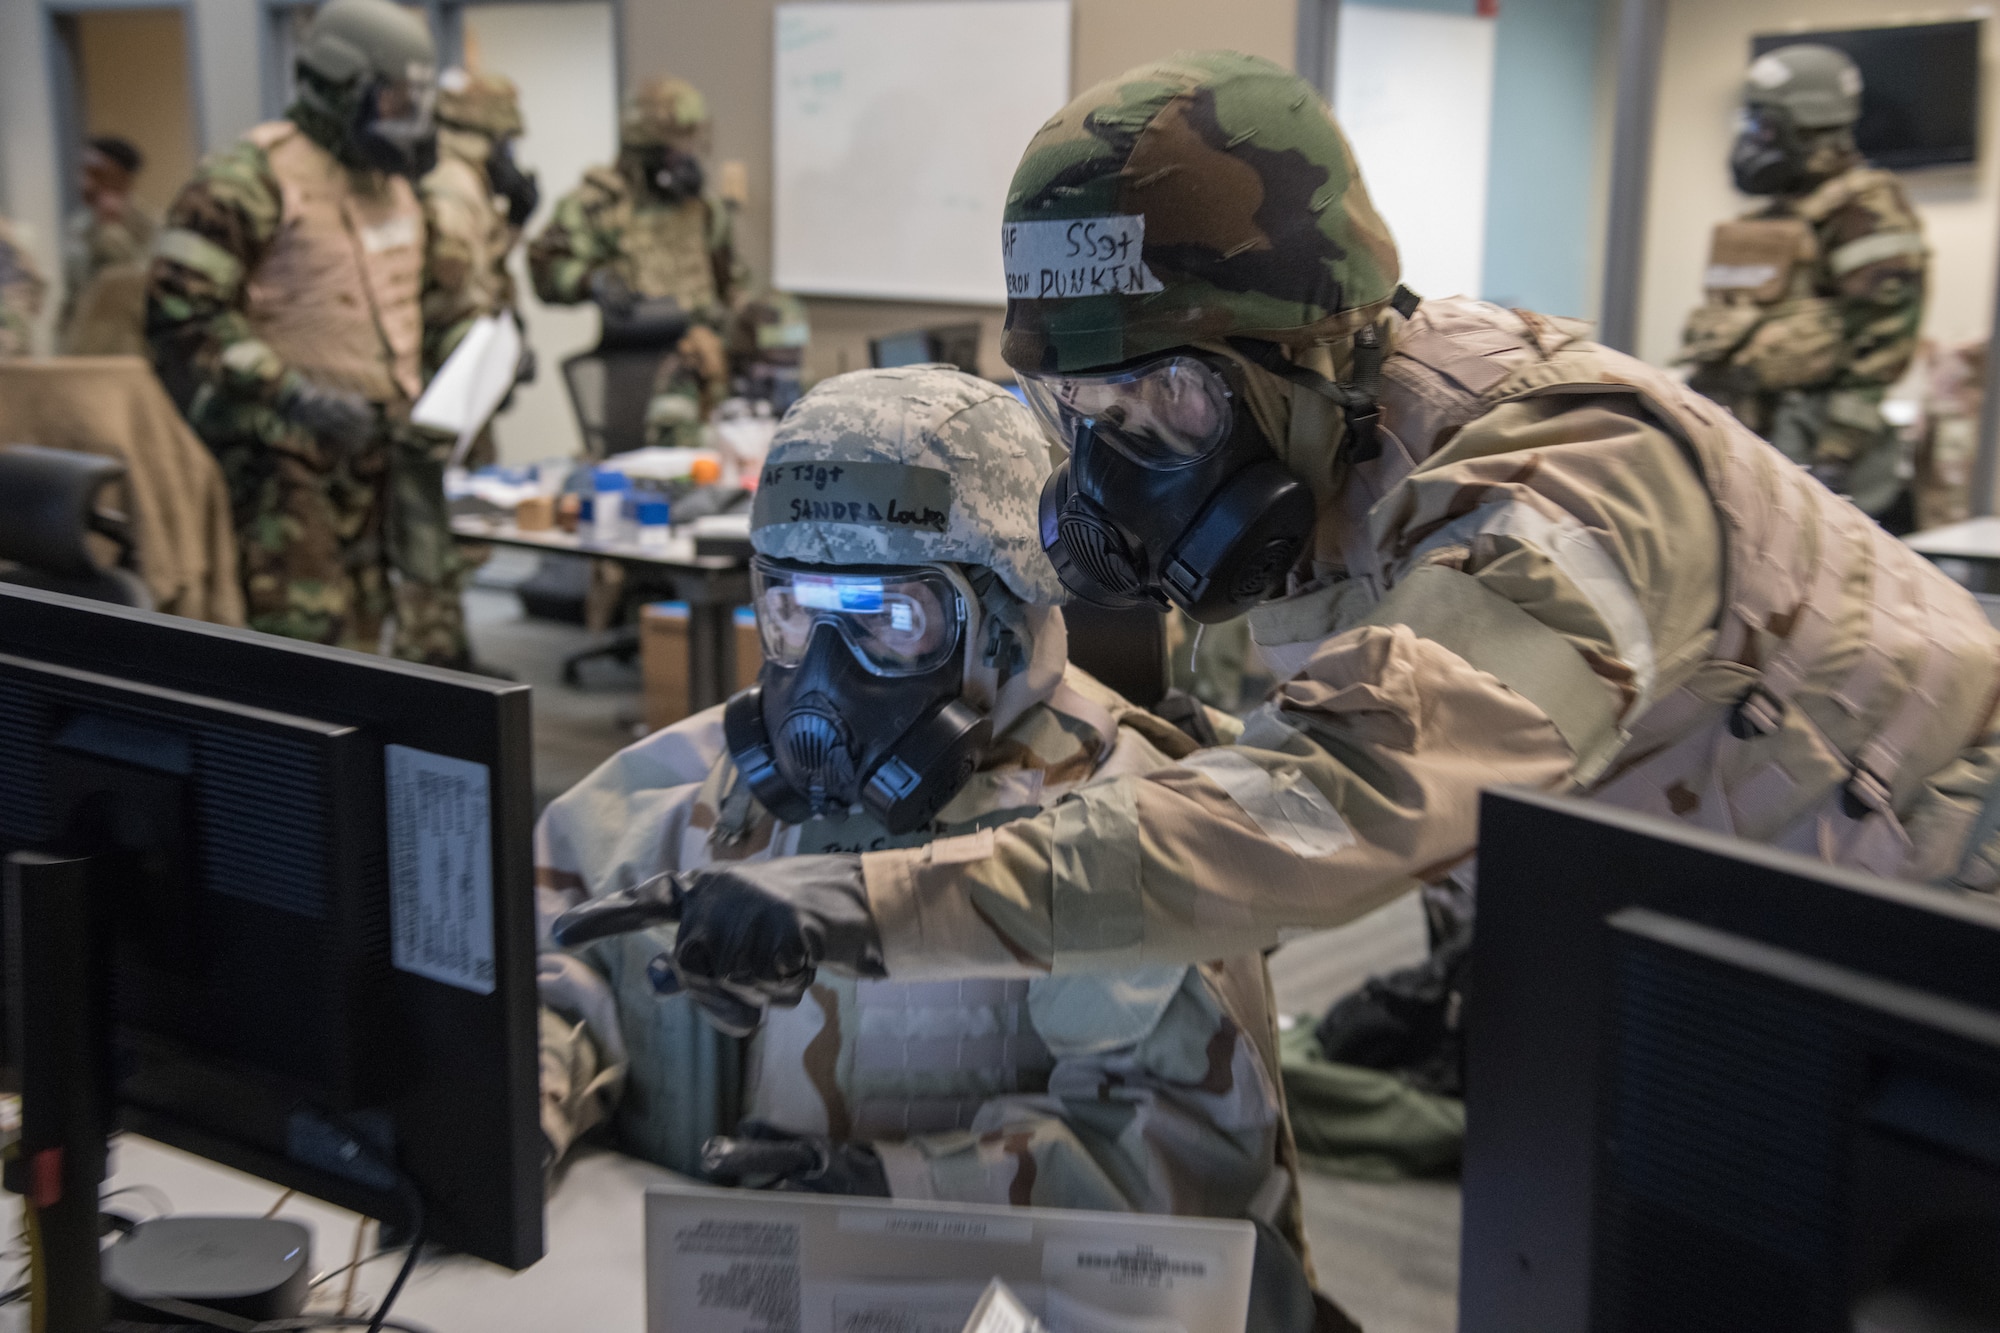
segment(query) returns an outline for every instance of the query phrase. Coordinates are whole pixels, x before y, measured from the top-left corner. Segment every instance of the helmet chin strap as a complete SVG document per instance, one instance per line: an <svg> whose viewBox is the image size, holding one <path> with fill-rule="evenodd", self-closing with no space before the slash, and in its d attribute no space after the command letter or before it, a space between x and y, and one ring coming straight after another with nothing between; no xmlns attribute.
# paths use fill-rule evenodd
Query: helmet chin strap
<svg viewBox="0 0 2000 1333"><path fill-rule="evenodd" d="M970 577L959 565L933 565L951 579L975 614L968 626L962 699L989 714L996 738L1033 705L1046 701L1060 681L1067 654L1066 634L1057 608L1023 603L991 569L973 568Z"/></svg>
<svg viewBox="0 0 2000 1333"><path fill-rule="evenodd" d="M1251 364L1324 399L1342 409L1346 430L1339 461L1354 463L1370 461L1380 456L1381 446L1376 430L1380 415L1376 401L1380 375L1387 352L1377 327L1371 324L1354 333L1352 374L1346 381L1336 381L1288 359L1278 344L1255 339L1231 338L1227 344ZM1416 309L1420 298L1399 285L1390 306L1407 319Z"/></svg>

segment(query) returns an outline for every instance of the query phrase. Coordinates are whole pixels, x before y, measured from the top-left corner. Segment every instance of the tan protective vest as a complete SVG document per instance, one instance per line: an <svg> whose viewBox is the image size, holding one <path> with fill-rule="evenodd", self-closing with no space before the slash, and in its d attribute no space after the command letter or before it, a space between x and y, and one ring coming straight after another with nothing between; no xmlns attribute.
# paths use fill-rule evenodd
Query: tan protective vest
<svg viewBox="0 0 2000 1333"><path fill-rule="evenodd" d="M411 403L421 391L421 287L425 233L421 209L411 184L400 176L352 172L288 120L256 127L247 138L264 151L281 193L281 219L275 239L247 283L246 314L253 329L286 364L317 381L360 392L378 404Z"/></svg>
<svg viewBox="0 0 2000 1333"><path fill-rule="evenodd" d="M1391 439L1373 468L1372 489L1393 486L1456 429L1504 402L1552 394L1634 393L1659 425L1687 446L1714 501L1727 542L1722 610L1709 660L1579 763L1596 798L1898 878L1932 881L1958 877L1983 888L1994 819L1978 807L1979 773L1997 769L1985 743L2000 695L2000 638L1970 594L1714 405L1654 368L1534 318L1465 299L1424 303L1410 322L1384 372L1383 415ZM1382 573L1357 531L1354 569ZM1905 827L1924 830L1914 844Z"/></svg>
<svg viewBox="0 0 2000 1333"><path fill-rule="evenodd" d="M685 311L696 313L710 310L720 303L711 245L711 206L706 199L687 199L671 204L635 202L620 240L620 248L632 267L634 289L643 297L674 297Z"/></svg>

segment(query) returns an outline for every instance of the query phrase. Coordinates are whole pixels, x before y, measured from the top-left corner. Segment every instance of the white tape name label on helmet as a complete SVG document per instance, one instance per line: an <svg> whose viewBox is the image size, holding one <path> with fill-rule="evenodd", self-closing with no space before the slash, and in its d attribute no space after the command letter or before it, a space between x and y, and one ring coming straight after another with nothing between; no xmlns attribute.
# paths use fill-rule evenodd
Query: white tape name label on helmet
<svg viewBox="0 0 2000 1333"><path fill-rule="evenodd" d="M1006 223L1002 229L1003 262L1009 299L1057 299L1089 296L1152 293L1165 288L1143 261L1144 217L1137 215L1111 215L1094 218Z"/></svg>

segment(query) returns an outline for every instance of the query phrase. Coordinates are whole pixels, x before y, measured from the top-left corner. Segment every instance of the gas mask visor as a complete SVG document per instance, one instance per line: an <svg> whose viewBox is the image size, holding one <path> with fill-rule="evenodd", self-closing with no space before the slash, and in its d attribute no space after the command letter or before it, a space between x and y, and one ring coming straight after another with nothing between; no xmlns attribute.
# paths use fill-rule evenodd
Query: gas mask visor
<svg viewBox="0 0 2000 1333"><path fill-rule="evenodd" d="M974 602L943 570L924 567L843 567L837 572L759 557L752 562L754 608L767 660L759 684L732 697L724 708L724 742L751 792L779 818L792 823L858 803L894 835L928 824L969 778L991 740L990 720L962 698L965 668L959 653Z"/></svg>
<svg viewBox="0 0 2000 1333"><path fill-rule="evenodd" d="M1254 419L1236 409L1241 400L1234 366L1206 357L1175 353L1093 375L1021 375L1022 392L1049 432L1071 452L1043 487L1038 516L1042 544L1066 590L1084 601L1111 608L1176 605L1197 621L1213 623L1234 617L1275 591L1310 539L1316 515L1310 491L1278 462Z"/></svg>
<svg viewBox="0 0 2000 1333"><path fill-rule="evenodd" d="M1023 374L1018 378L1025 398L1052 436L1073 451L1084 436L1095 435L1144 469L1168 470L1190 465L1215 452L1229 437L1232 426L1232 395L1220 371L1203 359L1185 355L1171 355L1121 369L1090 375Z"/></svg>
<svg viewBox="0 0 2000 1333"><path fill-rule="evenodd" d="M802 664L817 626L833 625L863 669L878 677L920 676L934 671L950 659L963 633L968 610L959 591L942 572L918 566L832 572L806 569L760 556L752 561L753 606L765 656L779 666L794 667Z"/></svg>
<svg viewBox="0 0 2000 1333"><path fill-rule="evenodd" d="M1752 196L1772 196L1800 192L1809 184L1806 162L1808 151L1802 136L1788 115L1776 107L1750 106L1740 113L1729 160L1733 181L1739 191Z"/></svg>
<svg viewBox="0 0 2000 1333"><path fill-rule="evenodd" d="M408 63L401 78L380 80L369 89L361 109L359 137L364 155L378 168L413 176L422 175L435 160L435 110L437 90L434 67L417 62Z"/></svg>

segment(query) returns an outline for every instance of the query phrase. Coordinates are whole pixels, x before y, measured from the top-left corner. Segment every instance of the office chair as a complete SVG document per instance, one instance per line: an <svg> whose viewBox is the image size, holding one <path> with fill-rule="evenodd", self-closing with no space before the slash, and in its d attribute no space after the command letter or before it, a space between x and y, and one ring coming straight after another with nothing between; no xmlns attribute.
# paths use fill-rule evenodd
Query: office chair
<svg viewBox="0 0 2000 1333"><path fill-rule="evenodd" d="M150 610L154 603L144 583L131 570L135 549L128 519L121 514L97 506L103 488L125 476L125 465L114 458L19 444L0 446L0 562L11 562L11 567L0 568L2 582ZM108 538L120 548L119 564L107 567L97 560L86 537L93 532Z"/></svg>
<svg viewBox="0 0 2000 1333"><path fill-rule="evenodd" d="M583 441L585 458L592 463L646 446L646 414L663 370L691 325L688 317L672 299L640 300L622 319L604 314L598 344L561 362L564 381ZM535 574L516 589L524 610L531 616L584 623L584 600L590 588L589 560L580 556L545 555ZM638 655L641 640L629 605L624 605L605 640L564 660L564 681L576 686L582 662L606 657L629 665Z"/></svg>
<svg viewBox="0 0 2000 1333"><path fill-rule="evenodd" d="M663 368L689 330L690 320L675 301L665 298L638 302L623 319L605 315L598 344L561 362L565 383L584 442L586 456L594 461L643 447L646 443L646 413Z"/></svg>

